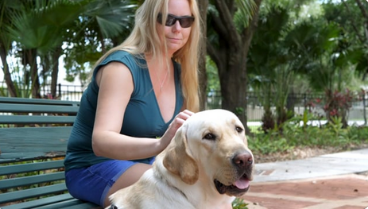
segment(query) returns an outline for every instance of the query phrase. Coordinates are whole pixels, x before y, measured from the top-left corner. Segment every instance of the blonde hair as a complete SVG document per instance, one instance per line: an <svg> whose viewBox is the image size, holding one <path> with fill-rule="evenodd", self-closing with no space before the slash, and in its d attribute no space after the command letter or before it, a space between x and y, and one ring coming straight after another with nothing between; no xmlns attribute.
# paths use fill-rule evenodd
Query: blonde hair
<svg viewBox="0 0 368 209"><path fill-rule="evenodd" d="M161 48L162 43L156 29L158 13L162 13L162 21L165 22L168 12L168 6L169 0L145 0L143 4L137 9L135 17L135 25L129 37L121 44L113 48L106 53L97 61L96 66L110 54L116 51L121 50L128 51L129 53L138 55L145 53L152 55L153 59L163 60L162 57L166 52L166 47ZM186 44L173 55L173 59L181 65L181 83L183 92L185 108L195 112L199 111L199 95L198 72L199 41L201 36L200 27L200 16L196 0L188 0L192 14L195 18L195 19L191 27L191 32ZM163 45L166 46L165 39Z"/></svg>

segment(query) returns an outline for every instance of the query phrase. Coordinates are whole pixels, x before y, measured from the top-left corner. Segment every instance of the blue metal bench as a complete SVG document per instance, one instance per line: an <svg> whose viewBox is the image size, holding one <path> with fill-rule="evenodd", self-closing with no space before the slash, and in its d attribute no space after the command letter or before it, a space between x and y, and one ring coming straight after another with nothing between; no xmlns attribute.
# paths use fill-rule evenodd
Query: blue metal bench
<svg viewBox="0 0 368 209"><path fill-rule="evenodd" d="M68 138L79 107L79 102L41 99L12 98L6 97L0 97L0 209L39 208L72 208L79 209L100 208L99 206L78 200L74 198L68 193L64 180L64 170L63 159L65 154Z"/></svg>

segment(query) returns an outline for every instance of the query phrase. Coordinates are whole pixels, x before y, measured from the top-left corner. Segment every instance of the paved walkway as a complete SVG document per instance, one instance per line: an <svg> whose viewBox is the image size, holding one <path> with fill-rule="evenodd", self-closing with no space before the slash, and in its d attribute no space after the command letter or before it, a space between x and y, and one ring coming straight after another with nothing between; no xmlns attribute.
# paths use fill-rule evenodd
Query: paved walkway
<svg viewBox="0 0 368 209"><path fill-rule="evenodd" d="M244 197L245 201L249 203L248 209L297 209L301 208L312 209L364 209L368 207L368 175L361 174L368 171L368 149L363 149L359 150L325 155L301 160L256 164L255 177L249 192Z"/></svg>

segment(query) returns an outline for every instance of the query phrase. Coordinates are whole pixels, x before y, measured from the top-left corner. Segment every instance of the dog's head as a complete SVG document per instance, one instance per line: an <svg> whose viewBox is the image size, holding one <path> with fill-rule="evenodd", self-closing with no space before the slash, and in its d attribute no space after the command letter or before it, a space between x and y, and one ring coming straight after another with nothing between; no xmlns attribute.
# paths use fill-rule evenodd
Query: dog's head
<svg viewBox="0 0 368 209"><path fill-rule="evenodd" d="M246 192L249 188L249 183L252 179L252 172L254 163L252 154L247 145L244 127L236 115L226 110L207 110L195 114L189 118L177 132L173 140L167 148L163 161L164 166L172 173L179 176L186 184L194 184L198 179L200 175L204 175L206 179L210 179L212 185L208 185L214 188L221 194L226 194L230 196L240 196Z"/></svg>

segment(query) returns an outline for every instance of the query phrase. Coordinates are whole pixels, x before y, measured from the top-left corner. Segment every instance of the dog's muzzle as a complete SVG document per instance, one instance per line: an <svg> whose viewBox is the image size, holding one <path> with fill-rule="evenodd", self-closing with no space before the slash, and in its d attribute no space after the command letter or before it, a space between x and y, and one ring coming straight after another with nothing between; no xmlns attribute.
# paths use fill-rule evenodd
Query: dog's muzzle
<svg viewBox="0 0 368 209"><path fill-rule="evenodd" d="M111 204L109 209L120 209L118 207L113 204Z"/></svg>
<svg viewBox="0 0 368 209"><path fill-rule="evenodd" d="M253 163L253 159L252 155L248 152L242 152L244 153L237 154L233 157L232 162L235 166L238 172L238 173L242 174L246 172L251 167Z"/></svg>
<svg viewBox="0 0 368 209"><path fill-rule="evenodd" d="M248 152L241 152L243 153L236 154L232 159L232 163L236 170L237 176L237 180L230 185L226 185L220 182L219 180L215 179L214 182L215 186L217 190L220 194L226 194L230 196L240 196L242 195L249 190L250 184L251 179L252 181L253 156Z"/></svg>

